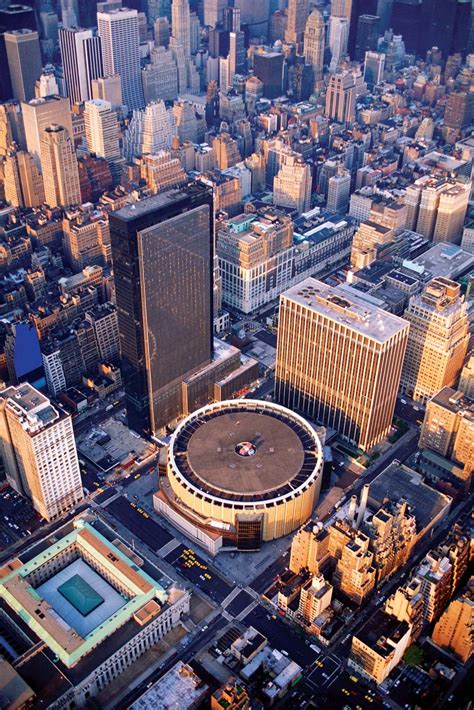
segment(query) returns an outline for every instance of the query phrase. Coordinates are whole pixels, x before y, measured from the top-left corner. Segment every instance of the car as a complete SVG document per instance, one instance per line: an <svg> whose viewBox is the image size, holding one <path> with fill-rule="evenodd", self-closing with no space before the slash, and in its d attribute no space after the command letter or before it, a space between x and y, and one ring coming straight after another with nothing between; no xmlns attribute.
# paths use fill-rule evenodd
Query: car
<svg viewBox="0 0 474 710"><path fill-rule="evenodd" d="M420 407L419 407L416 405L413 406L414 411L418 411L417 412L421 411Z"/></svg>
<svg viewBox="0 0 474 710"><path fill-rule="evenodd" d="M404 399L400 399L401 404L406 405L407 403L408 402Z"/></svg>

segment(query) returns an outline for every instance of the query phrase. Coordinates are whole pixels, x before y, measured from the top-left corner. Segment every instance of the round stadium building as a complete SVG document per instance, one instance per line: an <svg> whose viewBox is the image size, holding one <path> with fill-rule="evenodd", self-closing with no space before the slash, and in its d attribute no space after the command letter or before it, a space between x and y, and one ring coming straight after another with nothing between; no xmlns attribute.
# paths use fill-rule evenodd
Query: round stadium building
<svg viewBox="0 0 474 710"><path fill-rule="evenodd" d="M323 465L322 447L316 432L302 417L283 407L272 403L246 399L220 402L200 408L180 423L172 436L169 444L166 477L160 479L160 489L154 496L154 508L215 555L221 549L257 550L262 542L286 535L304 523L310 516L319 495Z"/></svg>

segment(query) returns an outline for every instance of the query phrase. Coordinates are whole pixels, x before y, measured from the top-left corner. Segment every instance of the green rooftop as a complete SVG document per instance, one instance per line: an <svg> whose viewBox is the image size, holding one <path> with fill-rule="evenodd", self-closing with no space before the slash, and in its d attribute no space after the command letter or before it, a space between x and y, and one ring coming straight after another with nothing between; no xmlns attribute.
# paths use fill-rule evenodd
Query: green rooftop
<svg viewBox="0 0 474 710"><path fill-rule="evenodd" d="M58 592L78 611L85 617L104 602L103 597L96 592L80 575L76 574L64 583L58 588Z"/></svg>

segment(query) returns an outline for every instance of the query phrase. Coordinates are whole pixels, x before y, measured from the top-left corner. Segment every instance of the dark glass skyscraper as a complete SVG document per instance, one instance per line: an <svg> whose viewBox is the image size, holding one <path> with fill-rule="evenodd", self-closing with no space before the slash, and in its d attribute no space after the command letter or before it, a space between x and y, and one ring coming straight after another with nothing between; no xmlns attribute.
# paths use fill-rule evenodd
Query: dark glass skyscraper
<svg viewBox="0 0 474 710"><path fill-rule="evenodd" d="M444 60L451 53L458 6L458 0L423 0L422 11L421 26L422 30L420 34L421 46L421 53L428 51L434 46L438 47L442 52Z"/></svg>
<svg viewBox="0 0 474 710"><path fill-rule="evenodd" d="M185 377L209 363L212 357L213 251L213 212L212 189L199 183L191 183L185 188L164 193L126 207L110 215L111 238L121 345L122 363L129 426L139 432L153 434L182 414L182 382Z"/></svg>

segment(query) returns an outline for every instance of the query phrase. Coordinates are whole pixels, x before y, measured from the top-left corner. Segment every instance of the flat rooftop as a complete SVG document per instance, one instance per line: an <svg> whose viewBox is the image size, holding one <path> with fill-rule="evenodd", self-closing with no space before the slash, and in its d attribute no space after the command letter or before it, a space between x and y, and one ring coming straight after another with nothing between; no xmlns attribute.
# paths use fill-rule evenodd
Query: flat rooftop
<svg viewBox="0 0 474 710"><path fill-rule="evenodd" d="M151 212L162 208L185 199L192 195L205 194L209 194L209 188L202 183L195 182L179 189L172 189L144 199L128 205L113 213L112 216L117 217L125 221L132 221Z"/></svg>
<svg viewBox="0 0 474 710"><path fill-rule="evenodd" d="M436 517L444 510L448 509L452 499L448 496L432 488L423 482L423 478L420 474L406 466L395 463L392 463L374 479L370 485L369 494L370 507L377 508L381 507L386 498L395 501L405 500L411 506L417 522L417 526L420 531L429 526Z"/></svg>
<svg viewBox="0 0 474 710"><path fill-rule="evenodd" d="M82 559L78 559L63 569L37 588L36 592L50 604L52 608L68 626L75 630L83 639L93 630L105 622L127 603L128 599L119 594L111 585Z"/></svg>
<svg viewBox="0 0 474 710"><path fill-rule="evenodd" d="M474 401L466 397L461 391L457 391L449 387L445 387L433 396L431 400L433 403L443 407L453 413L463 413L468 414L474 419Z"/></svg>
<svg viewBox="0 0 474 710"><path fill-rule="evenodd" d="M471 254L455 244L440 242L427 251L423 254L413 259L413 263L425 270L436 276L442 276L448 278L455 278L466 273L474 267L474 254Z"/></svg>
<svg viewBox="0 0 474 710"><path fill-rule="evenodd" d="M406 621L400 621L394 617L389 615L379 608L355 635L356 637L379 655L385 657L393 653L394 645L398 643L407 632L409 627Z"/></svg>
<svg viewBox="0 0 474 710"><path fill-rule="evenodd" d="M54 542L23 564L16 558L0 569L0 597L67 667L72 667L87 654L98 647L117 630L129 623L148 602L157 599L161 605L166 602L167 594L156 581L132 562L126 555L89 524L78 518L69 533ZM103 601L85 614L87 604L81 609L79 595L62 594L58 589L77 575L81 580L82 596L88 586ZM37 585L38 575L40 582L44 577L41 570L47 566L47 581ZM77 604L71 603L73 596Z"/></svg>
<svg viewBox="0 0 474 710"><path fill-rule="evenodd" d="M408 328L407 322L397 316L387 312L365 300L362 296L358 296L354 290L349 296L346 290L340 285L333 287L310 277L281 294L282 298L290 300L313 312L318 314L375 341L383 343L398 333Z"/></svg>
<svg viewBox="0 0 474 710"><path fill-rule="evenodd" d="M316 433L312 433L290 412L275 406L261 406L250 401L242 407L242 401L236 400L189 417L176 432L172 441L172 451L175 466L188 481L199 490L225 500L250 501L266 500L290 494L314 476L321 456L321 451Z"/></svg>
<svg viewBox="0 0 474 710"><path fill-rule="evenodd" d="M196 707L208 692L208 687L194 672L191 667L179 660L174 667L161 678L134 703L130 706L130 710L183 710Z"/></svg>
<svg viewBox="0 0 474 710"><path fill-rule="evenodd" d="M242 411L236 414L223 414L208 421L197 429L190 439L188 445L188 456L190 465L197 476L221 491L238 493L247 492L256 493L275 489L292 479L298 472L304 460L304 449L298 434L285 423L271 416ZM239 454L239 446L243 449Z"/></svg>

